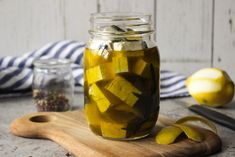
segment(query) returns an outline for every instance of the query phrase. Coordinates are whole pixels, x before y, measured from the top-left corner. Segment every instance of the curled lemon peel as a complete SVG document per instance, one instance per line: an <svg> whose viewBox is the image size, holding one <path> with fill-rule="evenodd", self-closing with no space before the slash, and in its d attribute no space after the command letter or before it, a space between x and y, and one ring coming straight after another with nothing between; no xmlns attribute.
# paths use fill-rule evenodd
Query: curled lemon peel
<svg viewBox="0 0 235 157"><path fill-rule="evenodd" d="M206 125L210 128L211 128L211 130L217 134L217 129L215 125L209 120L203 117L199 116L188 116L181 118L174 123L179 124L180 124L188 122L197 121L199 121Z"/></svg>
<svg viewBox="0 0 235 157"><path fill-rule="evenodd" d="M194 128L186 125L184 124L172 124L175 126L181 129L185 134L188 138L194 141L201 142L203 139L203 135Z"/></svg>
<svg viewBox="0 0 235 157"><path fill-rule="evenodd" d="M183 133L190 139L194 141L199 142L203 141L203 134L202 134L195 128L191 126L186 124L186 122L199 121L205 124L209 127L210 127L216 134L217 130L214 124L209 120L205 118L198 116L187 116L182 118L181 118L178 120L173 124L164 128L157 134L155 139L158 144L170 144L174 142L177 138L177 137Z"/></svg>
<svg viewBox="0 0 235 157"><path fill-rule="evenodd" d="M157 134L156 138L156 142L159 144L168 144L173 143L178 136L182 133L182 129L179 128L174 126L168 126L164 128Z"/></svg>

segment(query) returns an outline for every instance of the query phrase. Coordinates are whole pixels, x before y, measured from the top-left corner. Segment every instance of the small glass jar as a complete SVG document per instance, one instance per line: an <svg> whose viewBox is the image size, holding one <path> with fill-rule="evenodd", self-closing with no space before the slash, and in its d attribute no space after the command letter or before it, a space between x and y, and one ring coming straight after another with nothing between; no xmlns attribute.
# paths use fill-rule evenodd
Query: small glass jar
<svg viewBox="0 0 235 157"><path fill-rule="evenodd" d="M33 95L34 103L36 106L38 111L67 111L71 109L73 103L74 87L74 81L72 73L71 64L72 63L70 60L62 59L40 59L42 60L37 60L34 62L33 85Z"/></svg>
<svg viewBox="0 0 235 157"><path fill-rule="evenodd" d="M91 20L90 39L87 44L84 55L84 87L85 109L85 113L90 127L93 132L98 135L109 139L130 140L142 138L147 136L155 125L158 116L159 108L159 75L160 60L158 50L153 39L153 29L150 15L123 13L99 13L91 15Z"/></svg>

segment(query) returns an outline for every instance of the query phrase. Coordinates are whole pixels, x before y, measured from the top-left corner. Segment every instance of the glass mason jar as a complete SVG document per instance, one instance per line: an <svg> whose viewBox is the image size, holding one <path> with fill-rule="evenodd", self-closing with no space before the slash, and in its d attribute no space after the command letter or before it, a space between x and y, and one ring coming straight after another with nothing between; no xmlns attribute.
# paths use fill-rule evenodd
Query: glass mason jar
<svg viewBox="0 0 235 157"><path fill-rule="evenodd" d="M85 108L85 113L90 127L93 132L98 135L109 139L128 140L143 138L148 135L154 126L158 117L159 107L159 68L160 62L158 50L153 39L153 29L151 23L151 15L123 13L99 13L91 15L91 20L90 39L87 44L84 54L84 86Z"/></svg>
<svg viewBox="0 0 235 157"><path fill-rule="evenodd" d="M66 111L71 109L73 103L74 87L74 81L72 73L71 65L71 61L70 60L62 59L42 59L34 62L33 83L33 95L34 103L36 106L38 111Z"/></svg>

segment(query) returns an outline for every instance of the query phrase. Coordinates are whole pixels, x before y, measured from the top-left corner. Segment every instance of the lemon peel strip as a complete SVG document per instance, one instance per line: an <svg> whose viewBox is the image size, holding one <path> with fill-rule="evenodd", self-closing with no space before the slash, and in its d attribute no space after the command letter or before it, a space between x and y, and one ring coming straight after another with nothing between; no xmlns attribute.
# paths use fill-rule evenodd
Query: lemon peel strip
<svg viewBox="0 0 235 157"><path fill-rule="evenodd" d="M169 126L164 128L157 134L157 135L155 139L158 144L169 144L173 143L178 136L183 132L181 128L173 126Z"/></svg>
<svg viewBox="0 0 235 157"><path fill-rule="evenodd" d="M204 139L203 138L202 134L192 127L188 126L185 124L173 124L173 126L179 127L185 134L188 138L194 141L200 142Z"/></svg>
<svg viewBox="0 0 235 157"><path fill-rule="evenodd" d="M203 117L199 116L187 116L182 118L181 118L178 120L173 124L164 128L157 134L155 139L158 144L170 144L174 142L180 134L184 133L188 138L194 141L200 142L203 141L203 134L202 134L195 128L189 125L185 124L186 122L199 121L203 123L209 127L210 129L216 133L217 133L217 130L215 125L209 120Z"/></svg>
<svg viewBox="0 0 235 157"><path fill-rule="evenodd" d="M182 124L187 122L198 121L199 121L208 126L211 130L217 134L217 129L215 125L209 120L203 117L199 116L188 116L181 118L174 123L177 124Z"/></svg>

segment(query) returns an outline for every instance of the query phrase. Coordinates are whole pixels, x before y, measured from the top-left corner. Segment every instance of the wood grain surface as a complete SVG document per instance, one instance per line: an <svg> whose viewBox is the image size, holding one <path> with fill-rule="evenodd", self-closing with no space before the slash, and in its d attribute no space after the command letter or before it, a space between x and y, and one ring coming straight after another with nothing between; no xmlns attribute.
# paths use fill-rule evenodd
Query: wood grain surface
<svg viewBox="0 0 235 157"><path fill-rule="evenodd" d="M148 13L153 15L153 20L156 31L156 37L161 56L162 68L176 71L188 75L201 68L211 66L220 67L229 72L233 80L235 80L235 73L233 73L234 62L233 62L235 46L235 6L233 0L226 0L222 1L218 0L174 0L176 1L168 0L93 0L88 1L86 0L40 0L42 1L34 0L0 0L0 38L1 42L0 49L0 57L11 55L19 55L38 48L49 42L68 39L87 42L89 35L89 21L90 13L99 12L139 12Z"/></svg>
<svg viewBox="0 0 235 157"><path fill-rule="evenodd" d="M177 0L173 1L169 0L157 0L156 29L156 34L157 44L159 48L160 52L161 60L161 65L162 69L170 69L176 71L182 72L186 74L190 74L199 69L205 67L211 67L211 60L212 22L212 0L206 0L208 1L200 0L195 1L193 0Z"/></svg>
<svg viewBox="0 0 235 157"><path fill-rule="evenodd" d="M215 4L214 27L214 46L213 62L215 67L219 67L226 70L232 78L234 82L235 80L234 65L233 66L235 55L235 1L233 0L224 0L226 1L215 0Z"/></svg>
<svg viewBox="0 0 235 157"><path fill-rule="evenodd" d="M155 136L156 132L160 129L159 125L172 123L173 121L166 117L162 116L159 117L158 124L152 132L150 136L146 138L140 140L132 141L116 141L104 139L100 137L93 134L89 129L86 122L84 114L82 110L67 112L62 113L50 112L39 112L26 115L13 121L10 127L11 132L15 135L30 138L42 138L49 139L59 144L72 153L76 156L93 157L118 157L122 156L133 157L131 156L140 157L170 157L203 156L217 152L221 149L221 143L220 139L217 135L210 131L203 129L199 129L204 135L205 138L203 142L198 143L185 138L179 139L176 143L169 145L159 145L155 143Z"/></svg>

